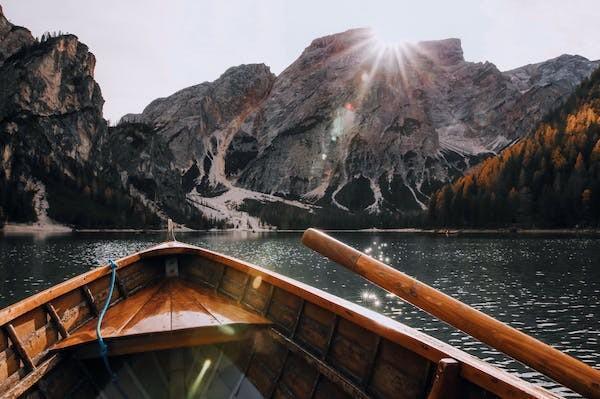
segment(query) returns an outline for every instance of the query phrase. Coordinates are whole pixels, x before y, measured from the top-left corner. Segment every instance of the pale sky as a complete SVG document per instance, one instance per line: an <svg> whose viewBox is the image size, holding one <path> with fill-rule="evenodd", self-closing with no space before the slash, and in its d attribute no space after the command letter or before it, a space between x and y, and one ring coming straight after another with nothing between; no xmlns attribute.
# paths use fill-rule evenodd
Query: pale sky
<svg viewBox="0 0 600 399"><path fill-rule="evenodd" d="M96 75L105 99L104 116L114 122L127 112L140 112L152 99L165 96L188 86L215 79L229 67L245 63L266 63L276 75L296 59L304 48L315 38L357 27L372 27L387 42L415 41L457 37L462 39L465 58L470 61L491 61L503 70L552 58L564 53L579 54L591 59L600 59L600 0L401 0L391 1L363 0L303 0L299 1L253 0L51 0L3 0L1 4L5 14L12 23L28 27L36 37L47 31L61 31L75 34L88 45L97 58Z"/></svg>

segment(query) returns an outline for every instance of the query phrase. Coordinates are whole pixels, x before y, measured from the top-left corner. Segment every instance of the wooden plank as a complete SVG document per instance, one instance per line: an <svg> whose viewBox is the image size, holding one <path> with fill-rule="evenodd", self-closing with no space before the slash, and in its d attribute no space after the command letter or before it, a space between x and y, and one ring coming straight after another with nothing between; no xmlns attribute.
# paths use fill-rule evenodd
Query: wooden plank
<svg viewBox="0 0 600 399"><path fill-rule="evenodd" d="M352 380L365 386L365 382L373 369L377 342L379 336L343 318L339 318L337 325L337 330L332 340L327 358L328 362L338 369L342 371Z"/></svg>
<svg viewBox="0 0 600 399"><path fill-rule="evenodd" d="M84 295L86 301L92 313L95 317L99 315L99 307L96 301L87 284L86 284L81 287L81 289Z"/></svg>
<svg viewBox="0 0 600 399"><path fill-rule="evenodd" d="M224 294L237 301L241 300L247 285L249 277L249 275L232 268L226 268L220 284L218 290L219 292Z"/></svg>
<svg viewBox="0 0 600 399"><path fill-rule="evenodd" d="M267 325L271 324L269 320L257 314L244 309L232 300L216 295L211 289L198 287L187 281L176 279L166 279L160 284L156 284L137 292L109 308L104 318L101 331L105 339L134 335L166 332L181 329L190 329L214 326L221 326L224 332L228 331L228 325L235 324ZM97 319L92 319L68 337L53 347L54 350L60 350L96 340L96 327Z"/></svg>
<svg viewBox="0 0 600 399"><path fill-rule="evenodd" d="M267 395L264 396L267 398L272 398L275 394L277 387L282 376L284 372L286 363L287 363L290 353L290 351L286 349L283 361L277 371L276 377L274 378L273 383L270 390Z"/></svg>
<svg viewBox="0 0 600 399"><path fill-rule="evenodd" d="M380 398L408 399L418 397L422 397L426 394L427 388L427 384L431 363L427 360L412 352L390 341L384 340L380 343L379 353L373 367L373 373L370 380L367 391Z"/></svg>
<svg viewBox="0 0 600 399"><path fill-rule="evenodd" d="M4 391L12 386L20 378L19 371L24 371L19 357L15 349L11 347L7 347L4 351L0 352L0 392ZM5 336L7 334L0 328L0 332ZM6 338L7 342L9 341L7 336Z"/></svg>
<svg viewBox="0 0 600 399"><path fill-rule="evenodd" d="M10 323L13 326L15 334L19 339L25 351L35 364L37 358L43 355L50 346L60 339L59 333L52 323L44 309L40 307L29 312L17 318Z"/></svg>
<svg viewBox="0 0 600 399"><path fill-rule="evenodd" d="M77 328L93 316L92 310L90 308L81 289L77 289L51 301L56 312L65 328L69 332Z"/></svg>
<svg viewBox="0 0 600 399"><path fill-rule="evenodd" d="M218 285L225 269L223 265L203 258L191 255L184 255L179 258L180 276L187 280L197 282L215 289Z"/></svg>
<svg viewBox="0 0 600 399"><path fill-rule="evenodd" d="M278 332L270 328L269 333L274 340L287 347L290 352L302 358L306 363L315 368L318 372L341 388L345 392L353 398L370 398L364 391L341 375L337 371L315 356L308 352L291 340L279 332Z"/></svg>
<svg viewBox="0 0 600 399"><path fill-rule="evenodd" d="M258 277L253 277L249 283L243 295L242 303L244 306L264 315L268 307L269 301L272 294L273 287L271 284L263 283L259 275Z"/></svg>
<svg viewBox="0 0 600 399"><path fill-rule="evenodd" d="M112 336L119 336L139 334L146 334L150 333L168 331L172 329L171 314L171 293L169 286L170 281L165 281L160 287L129 321L125 324L121 330ZM126 301L120 302L124 307L128 307ZM115 309L111 311L107 313L117 313Z"/></svg>
<svg viewBox="0 0 600 399"><path fill-rule="evenodd" d="M14 328L12 324L9 323L3 327L9 337L13 347L23 362L27 369L31 371L35 369L35 365L34 365L33 361L23 346L23 345L16 333Z"/></svg>
<svg viewBox="0 0 600 399"><path fill-rule="evenodd" d="M226 331L220 326L211 326L192 329L168 331L156 334L146 334L113 338L107 339L109 352L109 356L116 356L153 351L218 344L249 339L258 331L267 326L259 326L244 324L231 324ZM76 348L76 354L82 358L96 358L99 356L98 347L96 342L90 342Z"/></svg>
<svg viewBox="0 0 600 399"><path fill-rule="evenodd" d="M336 315L329 311L313 304L305 302L303 310L299 319L296 331L294 337L307 348L314 352L319 356L323 357L327 351L335 325Z"/></svg>
<svg viewBox="0 0 600 399"><path fill-rule="evenodd" d="M306 361L303 356L295 353L290 353L286 362L283 373L280 378L279 384L276 389L276 393L283 387L285 387L284 392L289 392L296 398L310 398L319 375L318 369Z"/></svg>
<svg viewBox="0 0 600 399"><path fill-rule="evenodd" d="M271 284L269 284L269 293L268 293L264 309L260 312L264 317L267 314L272 302L273 296L275 290L275 286Z"/></svg>
<svg viewBox="0 0 600 399"><path fill-rule="evenodd" d="M460 362L450 358L440 359L438 363L432 386L427 398L430 399L457 399L459 396L460 370Z"/></svg>
<svg viewBox="0 0 600 399"><path fill-rule="evenodd" d="M250 312L239 305L231 299L216 295L209 290L194 286L184 281L180 281L177 283L190 289L187 292L188 297L201 305L216 319L222 324L226 324L234 322L243 322L249 324L270 324L271 322L265 318L255 313Z"/></svg>
<svg viewBox="0 0 600 399"><path fill-rule="evenodd" d="M62 359L59 354L56 354L51 356L43 362L34 370L29 373L25 376L16 384L12 388L2 395L2 399L15 399L20 397L35 385L47 374L59 364Z"/></svg>
<svg viewBox="0 0 600 399"><path fill-rule="evenodd" d="M219 320L212 315L202 304L202 302L195 300L196 291L188 285L176 280L171 282L171 329L175 329L192 328L196 327L220 324Z"/></svg>
<svg viewBox="0 0 600 399"><path fill-rule="evenodd" d="M302 309L302 299L280 288L275 288L267 313L267 317L275 323L278 327L280 329L288 334L292 334L298 319L300 313Z"/></svg>
<svg viewBox="0 0 600 399"><path fill-rule="evenodd" d="M289 334L289 336L293 338L296 334L300 323L300 320L304 311L305 306L306 302L305 300L301 300L300 302L300 306L296 315L295 316L294 322L291 330Z"/></svg>
<svg viewBox="0 0 600 399"><path fill-rule="evenodd" d="M339 323L339 316L334 314L334 317L333 324L329 332L325 349L323 353L322 354L322 359L326 359L329 352L331 348L333 340L334 335L335 336Z"/></svg>
<svg viewBox="0 0 600 399"><path fill-rule="evenodd" d="M104 318L101 330L104 338L108 338L112 336L119 335L122 331L139 312L141 312L145 305L162 286L158 284L147 288L132 295L127 301L123 301L110 308ZM96 340L96 331L97 319L92 319L82 326L68 337L55 345L53 349L58 350L69 347Z"/></svg>
<svg viewBox="0 0 600 399"><path fill-rule="evenodd" d="M117 288L121 296L121 297L126 298L129 296L128 290L122 280L117 273L115 277L115 281L117 286Z"/></svg>
<svg viewBox="0 0 600 399"><path fill-rule="evenodd" d="M254 346L256 350L246 373L248 379L264 397L269 398L273 393L279 377L283 369L288 354L288 350L284 346L273 340L265 333L256 335Z"/></svg>
<svg viewBox="0 0 600 399"><path fill-rule="evenodd" d="M52 303L49 302L44 305L44 307L46 311L49 315L54 325L59 332L63 339L69 336L69 334L62 322L56 311L56 310L52 304Z"/></svg>
<svg viewBox="0 0 600 399"><path fill-rule="evenodd" d="M379 351L381 343L381 337L377 336L375 345L369 354L367 361L366 374L365 372L364 377L362 380L362 385L367 388L370 383L375 367L375 363L379 354Z"/></svg>
<svg viewBox="0 0 600 399"><path fill-rule="evenodd" d="M317 389L317 387L319 384L322 378L322 374L318 373L317 377L315 379L310 393L308 397L310 398L308 399L312 399L315 397Z"/></svg>

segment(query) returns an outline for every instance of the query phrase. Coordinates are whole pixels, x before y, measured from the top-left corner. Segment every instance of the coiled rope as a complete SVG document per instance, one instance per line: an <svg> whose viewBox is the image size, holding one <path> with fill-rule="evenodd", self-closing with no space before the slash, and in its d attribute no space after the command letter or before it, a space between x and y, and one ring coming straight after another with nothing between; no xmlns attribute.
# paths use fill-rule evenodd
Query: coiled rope
<svg viewBox="0 0 600 399"><path fill-rule="evenodd" d="M108 294L104 305L98 317L98 320L96 328L96 333L100 349L100 353L106 369L113 383L117 390L124 399L127 399L127 396L121 387L119 383L117 374L112 371L108 357L108 347L103 338L101 332L101 327L103 319L110 305L110 303L113 293L116 280L116 275L117 265L113 260L109 260L109 264L111 268L111 276Z"/></svg>

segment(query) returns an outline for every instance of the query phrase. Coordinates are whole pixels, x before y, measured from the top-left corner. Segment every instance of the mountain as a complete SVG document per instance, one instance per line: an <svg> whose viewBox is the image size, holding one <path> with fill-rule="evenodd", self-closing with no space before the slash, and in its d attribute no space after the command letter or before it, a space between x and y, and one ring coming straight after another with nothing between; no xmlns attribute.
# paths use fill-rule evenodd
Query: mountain
<svg viewBox="0 0 600 399"><path fill-rule="evenodd" d="M226 227L255 229L263 226L298 227L309 225L345 227L396 226L423 212L432 193L470 168L528 134L547 113L561 105L583 79L600 64L578 56L567 55L502 73L492 63L465 62L460 40L451 39L393 46L380 45L368 29L356 29L314 40L290 66L276 77L263 63L230 68L216 81L201 83L150 103L141 114L128 114L112 128L102 117L103 98L93 76L95 57L74 35L46 35L36 40L28 30L8 23L0 8L0 144L2 168L0 175L0 209L10 222L56 222L82 227L159 227L167 217L195 228Z"/></svg>
<svg viewBox="0 0 600 399"><path fill-rule="evenodd" d="M264 65L248 65L230 69L217 81L185 89L169 97L155 100L139 115L127 115L123 120L140 122L153 127L159 135L167 139L171 150L179 161L177 167L193 181L187 197L219 211L214 217L226 217L225 202L233 207L243 204L257 215L261 203L272 206L274 201L286 200L290 206L307 205L313 213L325 208L351 213L386 214L410 213L425 209L430 194L445 183L461 175L465 170L531 132L544 115L561 104L582 80L600 64L578 56L564 55L544 62L501 73L493 64L466 62L458 39L424 42L392 48L380 45L368 29L357 29L315 40L289 67L275 78ZM222 99L243 98L244 109ZM230 83L237 76L243 76L244 85ZM270 223L281 224L271 218Z"/></svg>
<svg viewBox="0 0 600 399"><path fill-rule="evenodd" d="M0 155L0 212L8 221L50 224L56 221L81 227L137 227L160 226L170 205L168 201L148 201L123 174L129 165L123 160L118 166L112 162L124 155L131 137L124 131L115 136L102 116L103 100L100 89L94 78L95 56L73 35L44 35L41 40L35 39L27 29L12 25L4 16L0 8ZM187 219L203 220L201 214L186 203L184 195L178 184L177 213L186 213ZM135 153L128 161L136 160L136 168L146 167L140 160L154 151L150 143L151 139L135 149ZM154 162L164 163L171 153L153 158L151 169L165 169L169 179L179 182L180 177L168 166L156 166ZM118 155L110 150L118 147Z"/></svg>
<svg viewBox="0 0 600 399"><path fill-rule="evenodd" d="M445 186L432 196L428 214L432 224L443 226L502 227L509 226L532 227L600 227L600 68L579 87L564 105L550 114L531 136L524 138L494 157L485 161L473 171L450 185Z"/></svg>

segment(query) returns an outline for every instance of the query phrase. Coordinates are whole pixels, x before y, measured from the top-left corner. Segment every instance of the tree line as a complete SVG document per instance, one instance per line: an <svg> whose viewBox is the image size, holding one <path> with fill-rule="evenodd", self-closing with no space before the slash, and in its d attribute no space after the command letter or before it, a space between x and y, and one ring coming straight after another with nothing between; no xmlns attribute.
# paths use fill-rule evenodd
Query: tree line
<svg viewBox="0 0 600 399"><path fill-rule="evenodd" d="M521 140L494 157L485 161L468 174L445 186L431 196L427 216L428 224L436 226L471 227L504 227L511 226L528 228L600 227L600 70L596 70L575 92L563 106L547 116L532 135Z"/></svg>

